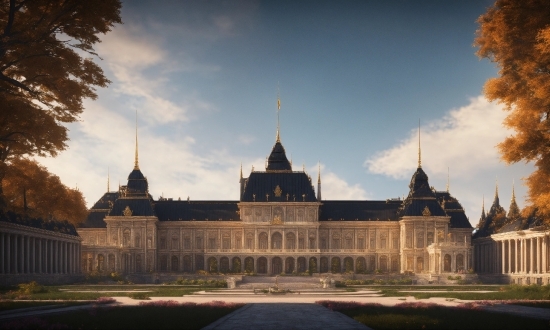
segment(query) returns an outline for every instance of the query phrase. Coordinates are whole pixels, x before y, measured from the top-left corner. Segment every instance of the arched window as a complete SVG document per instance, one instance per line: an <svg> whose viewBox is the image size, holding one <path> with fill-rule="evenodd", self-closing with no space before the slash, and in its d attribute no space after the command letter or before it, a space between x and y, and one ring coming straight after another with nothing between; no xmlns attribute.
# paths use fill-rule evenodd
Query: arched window
<svg viewBox="0 0 550 330"><path fill-rule="evenodd" d="M208 260L208 272L212 273L216 273L218 272L218 268L217 261L215 257L210 257Z"/></svg>
<svg viewBox="0 0 550 330"><path fill-rule="evenodd" d="M267 272L267 259L264 257L260 257L258 260L258 273L261 274L266 274Z"/></svg>
<svg viewBox="0 0 550 330"><path fill-rule="evenodd" d="M136 248L140 248L141 246L141 237L138 235L136 235L135 240L135 246Z"/></svg>
<svg viewBox="0 0 550 330"><path fill-rule="evenodd" d="M282 235L279 233L277 232L272 235L272 249L282 249Z"/></svg>
<svg viewBox="0 0 550 330"><path fill-rule="evenodd" d="M306 258L304 257L299 257L297 260L297 269L298 273L302 273L306 272L307 268L306 263Z"/></svg>
<svg viewBox="0 0 550 330"><path fill-rule="evenodd" d="M99 272L103 272L105 270L104 267L104 258L103 254L98 254L97 259L98 264L97 269Z"/></svg>
<svg viewBox="0 0 550 330"><path fill-rule="evenodd" d="M318 271L317 266L317 258L315 257L310 257L309 262L309 270L310 274L319 272Z"/></svg>
<svg viewBox="0 0 550 330"><path fill-rule="evenodd" d="M245 258L245 272L248 273L253 273L254 271L254 259L252 257L249 257Z"/></svg>
<svg viewBox="0 0 550 330"><path fill-rule="evenodd" d="M347 234L345 237L345 249L353 249L353 238L351 234Z"/></svg>
<svg viewBox="0 0 550 330"><path fill-rule="evenodd" d="M344 260L344 271L347 273L352 273L354 270L354 263L352 258L350 257L346 257Z"/></svg>
<svg viewBox="0 0 550 330"><path fill-rule="evenodd" d="M267 233L263 232L259 234L259 248L262 249L268 249L268 237Z"/></svg>
<svg viewBox="0 0 550 330"><path fill-rule="evenodd" d="M341 271L341 267L340 258L336 257L333 257L331 260L331 272L334 273L340 273Z"/></svg>
<svg viewBox="0 0 550 330"><path fill-rule="evenodd" d="M241 273L241 268L242 270L241 263L241 259L238 257L234 257L232 260L232 267L231 271L234 273Z"/></svg>
<svg viewBox="0 0 550 330"><path fill-rule="evenodd" d="M444 272L451 272L451 256L449 254L445 254L444 259Z"/></svg>
<svg viewBox="0 0 550 330"><path fill-rule="evenodd" d="M424 233L422 232L418 232L417 235L417 248L424 248Z"/></svg>
<svg viewBox="0 0 550 330"><path fill-rule="evenodd" d="M108 263L109 271L114 272L115 270L115 258L114 254L109 254L108 257Z"/></svg>
<svg viewBox="0 0 550 330"><path fill-rule="evenodd" d="M287 233L286 236L286 249L295 249L295 241L296 241L294 233Z"/></svg>
<svg viewBox="0 0 550 330"><path fill-rule="evenodd" d="M189 255L185 255L183 258L183 271L186 272L191 272L192 270L192 264L191 257Z"/></svg>
<svg viewBox="0 0 550 330"><path fill-rule="evenodd" d="M253 249L254 247L254 238L252 233L247 233L246 237L245 246L246 249Z"/></svg>
<svg viewBox="0 0 550 330"><path fill-rule="evenodd" d="M358 257L356 261L356 272L359 273L364 273L366 269L366 262L364 257Z"/></svg>
<svg viewBox="0 0 550 330"><path fill-rule="evenodd" d="M229 271L229 258L227 257L224 257L220 258L220 272L224 273L228 273Z"/></svg>
<svg viewBox="0 0 550 330"><path fill-rule="evenodd" d="M456 270L459 271L463 271L464 269L464 258L463 254L460 254L456 255Z"/></svg>
<svg viewBox="0 0 550 330"><path fill-rule="evenodd" d="M341 247L340 243L340 239L341 239L339 234L338 233L334 233L332 239L332 249L340 249Z"/></svg>
<svg viewBox="0 0 550 330"><path fill-rule="evenodd" d="M423 257L417 257L416 268L416 273L422 273L424 269L424 262Z"/></svg>
<svg viewBox="0 0 550 330"><path fill-rule="evenodd" d="M320 260L320 273L327 273L329 271L329 267L328 258L326 257L321 257Z"/></svg>
<svg viewBox="0 0 550 330"><path fill-rule="evenodd" d="M123 246L125 247L129 247L130 245L130 241L131 233L130 229L124 229L123 232Z"/></svg>

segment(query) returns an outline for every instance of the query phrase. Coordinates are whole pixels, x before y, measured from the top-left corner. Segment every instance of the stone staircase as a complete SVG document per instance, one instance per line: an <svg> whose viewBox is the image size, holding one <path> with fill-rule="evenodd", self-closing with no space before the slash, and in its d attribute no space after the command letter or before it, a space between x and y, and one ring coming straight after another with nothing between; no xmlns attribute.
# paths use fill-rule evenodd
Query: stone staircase
<svg viewBox="0 0 550 330"><path fill-rule="evenodd" d="M301 276L281 276L277 277L273 276L243 276L241 281L237 282L237 289L266 289L275 286L276 282L280 289L296 290L311 289L321 289L322 285L319 277Z"/></svg>

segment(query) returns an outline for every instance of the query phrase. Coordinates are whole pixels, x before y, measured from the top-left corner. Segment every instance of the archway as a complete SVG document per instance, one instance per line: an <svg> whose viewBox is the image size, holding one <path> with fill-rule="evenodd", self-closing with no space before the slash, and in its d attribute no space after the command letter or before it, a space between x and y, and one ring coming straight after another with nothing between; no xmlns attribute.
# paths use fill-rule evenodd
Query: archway
<svg viewBox="0 0 550 330"><path fill-rule="evenodd" d="M459 271L463 271L464 269L464 256L462 254L458 254L456 257L456 270Z"/></svg>
<svg viewBox="0 0 550 330"><path fill-rule="evenodd" d="M416 273L422 273L424 269L424 262L423 257L417 257L416 269Z"/></svg>
<svg viewBox="0 0 550 330"><path fill-rule="evenodd" d="M317 265L317 261L316 257L311 257L309 260L309 270L310 274L312 273L316 273L318 272Z"/></svg>
<svg viewBox="0 0 550 330"><path fill-rule="evenodd" d="M350 257L346 257L344 260L344 270L346 273L350 273L354 271L354 263L352 258Z"/></svg>
<svg viewBox="0 0 550 330"><path fill-rule="evenodd" d="M115 271L115 258L114 254L109 254L108 257L108 266L110 271L113 272Z"/></svg>
<svg viewBox="0 0 550 330"><path fill-rule="evenodd" d="M277 274L281 274L283 270L282 265L282 261L280 257L274 257L272 260L272 274L277 275Z"/></svg>
<svg viewBox="0 0 550 330"><path fill-rule="evenodd" d="M326 257L321 257L320 260L320 273L327 273L329 270L328 262L328 258Z"/></svg>
<svg viewBox="0 0 550 330"><path fill-rule="evenodd" d="M234 257L232 260L232 272L235 273L240 273L241 271L241 259L238 257Z"/></svg>
<svg viewBox="0 0 550 330"><path fill-rule="evenodd" d="M178 271L179 269L179 258L176 256L172 256L171 259L171 271Z"/></svg>
<svg viewBox="0 0 550 330"><path fill-rule="evenodd" d="M229 271L229 261L228 257L224 257L220 258L220 272L224 273L228 273Z"/></svg>
<svg viewBox="0 0 550 330"><path fill-rule="evenodd" d="M245 272L249 273L253 273L254 271L254 259L252 257L248 257L244 259L245 265Z"/></svg>
<svg viewBox="0 0 550 330"><path fill-rule="evenodd" d="M364 257L358 257L356 260L356 272L359 273L364 273L366 269L366 262Z"/></svg>
<svg viewBox="0 0 550 330"><path fill-rule="evenodd" d="M195 256L195 262L196 270L204 270L204 256L200 255L199 256Z"/></svg>
<svg viewBox="0 0 550 330"><path fill-rule="evenodd" d="M304 257L299 257L297 260L297 268L298 273L302 273L306 272L307 268L306 263L306 258Z"/></svg>
<svg viewBox="0 0 550 330"><path fill-rule="evenodd" d="M97 259L97 264L98 262L97 269L99 272L103 272L104 270L104 258L103 254L98 254Z"/></svg>
<svg viewBox="0 0 550 330"><path fill-rule="evenodd" d="M265 257L262 257L258 258L258 273L261 274L266 274L267 272L267 260Z"/></svg>
<svg viewBox="0 0 550 330"><path fill-rule="evenodd" d="M333 257L331 260L331 272L334 273L340 273L341 271L341 265L340 258L336 257Z"/></svg>
<svg viewBox="0 0 550 330"><path fill-rule="evenodd" d="M213 273L217 273L218 271L218 266L217 261L215 257L210 257L207 262L208 268L208 272Z"/></svg>
<svg viewBox="0 0 550 330"><path fill-rule="evenodd" d="M449 254L445 254L444 259L444 267L443 271L446 272L451 272L451 256Z"/></svg>
<svg viewBox="0 0 550 330"><path fill-rule="evenodd" d="M388 270L388 260L387 256L381 256L379 259L380 267L380 271L385 272L389 271Z"/></svg>
<svg viewBox="0 0 550 330"><path fill-rule="evenodd" d="M191 272L192 265L191 258L189 255L185 255L183 258L183 271L186 272Z"/></svg>
<svg viewBox="0 0 550 330"><path fill-rule="evenodd" d="M294 272L294 262L295 262L294 258L290 257L287 257L285 261L285 272L286 274L290 274Z"/></svg>

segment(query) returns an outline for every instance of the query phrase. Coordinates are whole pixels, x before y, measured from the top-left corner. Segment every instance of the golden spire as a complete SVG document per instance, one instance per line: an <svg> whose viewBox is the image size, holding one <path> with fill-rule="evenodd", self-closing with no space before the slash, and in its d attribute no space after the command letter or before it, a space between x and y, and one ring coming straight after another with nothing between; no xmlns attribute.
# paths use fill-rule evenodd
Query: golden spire
<svg viewBox="0 0 550 330"><path fill-rule="evenodd" d="M136 111L136 124L135 128L136 132L135 133L135 159L134 170L139 170L138 153L138 142L137 125L137 109Z"/></svg>
<svg viewBox="0 0 550 330"><path fill-rule="evenodd" d="M418 135L418 168L421 168L421 147L420 130L420 120L419 118Z"/></svg>
<svg viewBox="0 0 550 330"><path fill-rule="evenodd" d="M109 166L108 168L108 173L107 188L107 192L111 191L110 190L110 179Z"/></svg>
<svg viewBox="0 0 550 330"><path fill-rule="evenodd" d="M446 187L446 191L449 192L450 185L449 172L449 166L448 168L447 183Z"/></svg>
<svg viewBox="0 0 550 330"><path fill-rule="evenodd" d="M277 103L277 129L276 138L276 142L280 143L280 126L279 113L281 105L280 96L279 86L278 85Z"/></svg>

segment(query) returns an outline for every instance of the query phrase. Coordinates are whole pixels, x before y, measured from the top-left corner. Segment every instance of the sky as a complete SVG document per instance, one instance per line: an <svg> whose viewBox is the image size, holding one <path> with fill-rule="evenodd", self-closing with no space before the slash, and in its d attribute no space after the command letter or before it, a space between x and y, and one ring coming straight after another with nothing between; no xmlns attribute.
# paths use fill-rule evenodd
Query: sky
<svg viewBox="0 0 550 330"><path fill-rule="evenodd" d="M526 190L521 181L534 169L531 164L504 164L495 146L507 136L515 134L501 125L506 113L501 105L488 102L483 96L484 81L499 74L496 65L475 55L474 41L478 18L493 1L392 1L124 1L121 14L124 24L115 26L95 47L99 57L94 58L112 82L107 88L97 89L98 99L85 101L85 110L77 122L69 125L68 149L55 158L37 158L68 186L82 190L89 208L108 190L108 179L111 191L125 184L134 164L136 112L140 169L148 179L150 192L156 198L189 198L193 200L239 200L239 166L247 178L252 168L263 170L276 136L278 95L282 104L279 114L281 140L296 171L304 169L315 179L320 165L323 199L383 200L407 195L409 182L418 164L418 132L420 126L422 166L436 190L448 189L462 204L473 226L478 223L483 199L487 210L491 205L497 182L501 204L508 209L514 181L518 205L525 205Z"/></svg>

